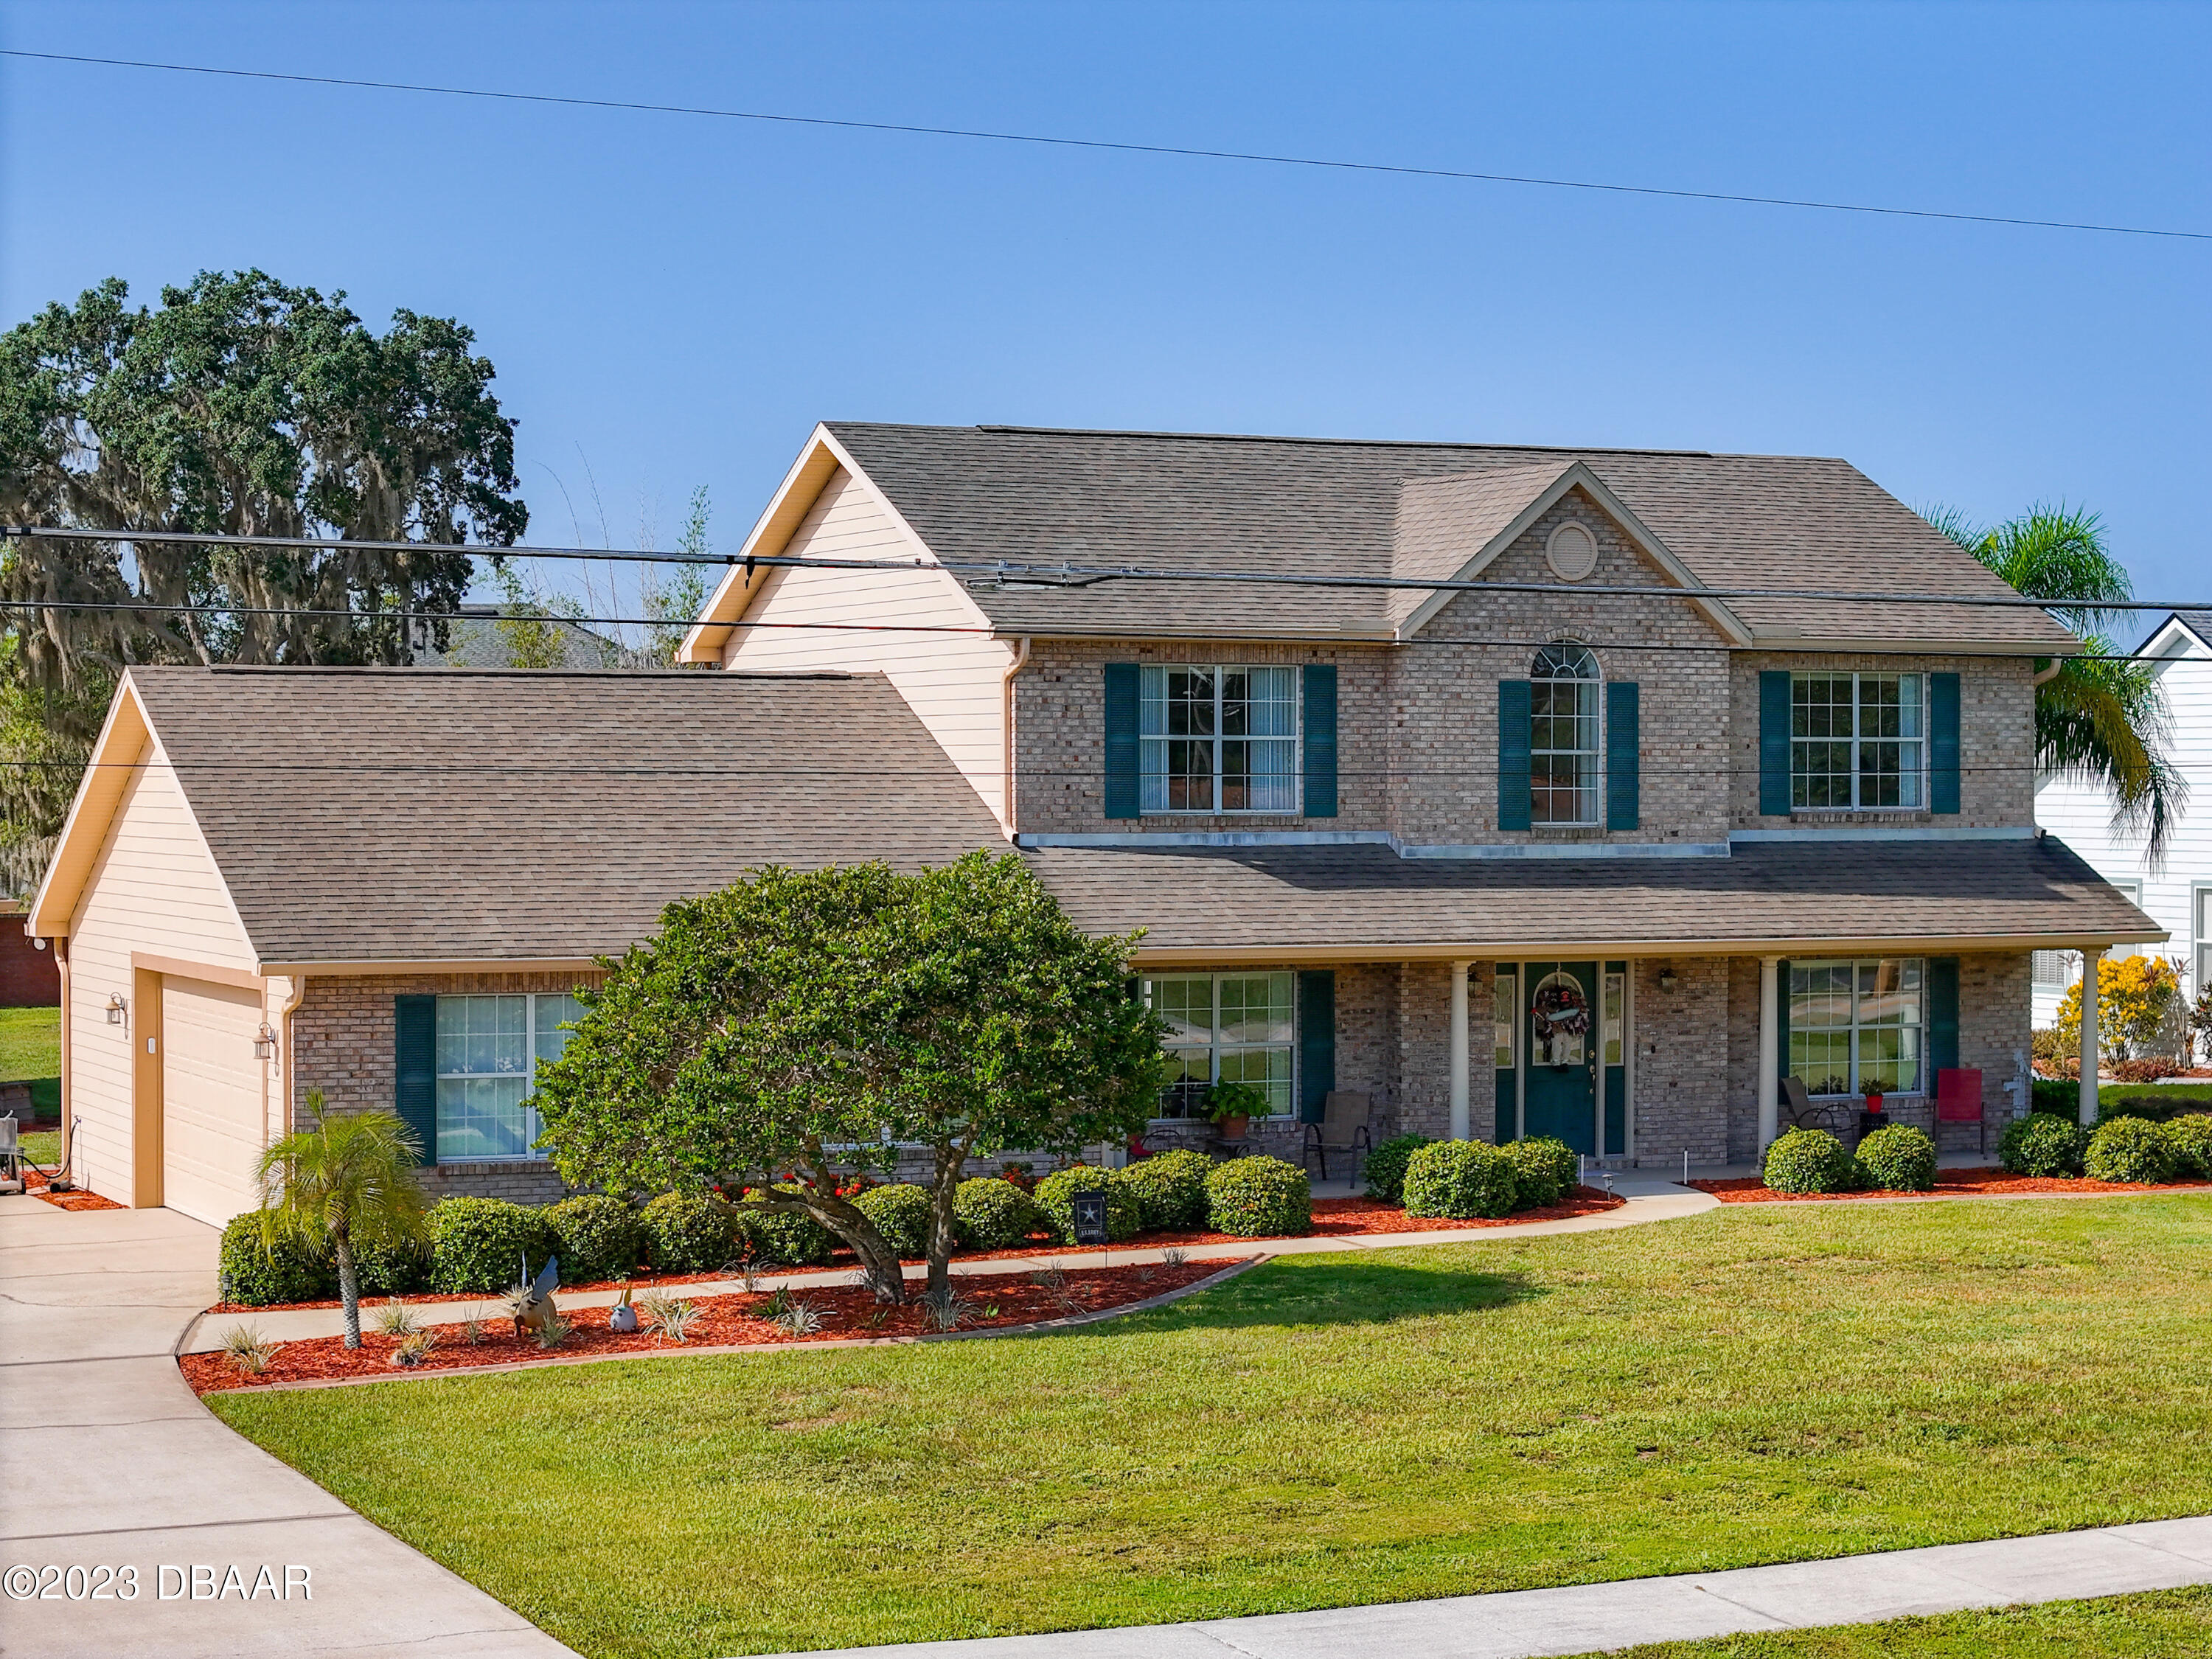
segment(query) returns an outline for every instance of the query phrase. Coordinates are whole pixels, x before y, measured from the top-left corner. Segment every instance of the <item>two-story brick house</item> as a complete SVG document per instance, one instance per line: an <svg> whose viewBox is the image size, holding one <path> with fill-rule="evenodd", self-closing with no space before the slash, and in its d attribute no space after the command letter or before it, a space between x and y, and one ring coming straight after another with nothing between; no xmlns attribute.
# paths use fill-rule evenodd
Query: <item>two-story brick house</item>
<svg viewBox="0 0 2212 1659"><path fill-rule="evenodd" d="M576 987L651 928L661 907L768 863L930 865L1011 842L1081 926L1143 936L1136 978L1173 1027L1159 1138L1188 1131L1203 1088L1221 1077L1254 1082L1277 1109L1263 1137L1285 1145L1333 1088L1368 1094L1382 1125L1474 1136L1550 1133L1590 1153L1658 1164L1750 1158L1772 1133L1784 1073L1838 1096L1871 1081L1921 1122L1938 1072L1979 1070L1993 1112L2019 1104L2028 1056L2029 953L2154 937L2155 925L2033 822L2033 679L2070 638L1995 579L1844 462L1759 457L841 425L815 432L684 646L695 670L672 673L160 668L126 672L26 931L50 941L64 980L64 1085L75 1175L92 1190L220 1222L252 1203L252 1163L320 1090L330 1109L396 1108L433 1158L432 1192L556 1197L529 1101L536 1066L560 1051Z"/></svg>
<svg viewBox="0 0 2212 1659"><path fill-rule="evenodd" d="M1139 958L1145 991L1172 1019L1180 1085L1163 1101L1164 1129L1217 1077L1261 1083L1290 1127L1333 1086L1369 1092L1387 1121L1437 1134L1555 1133L1588 1153L1655 1163L1749 1158L1775 1132L1780 1076L1838 1097L1878 1083L1900 1117L1929 1123L1938 1070L1978 1069L1993 1113L2025 1104L2031 951L2051 938L2127 929L2133 909L2033 823L2033 678L2071 636L2008 588L1847 463L1818 459L836 423L817 430L684 647L687 660L759 672L839 668L886 673L1068 910L1093 929L1147 929Z"/></svg>

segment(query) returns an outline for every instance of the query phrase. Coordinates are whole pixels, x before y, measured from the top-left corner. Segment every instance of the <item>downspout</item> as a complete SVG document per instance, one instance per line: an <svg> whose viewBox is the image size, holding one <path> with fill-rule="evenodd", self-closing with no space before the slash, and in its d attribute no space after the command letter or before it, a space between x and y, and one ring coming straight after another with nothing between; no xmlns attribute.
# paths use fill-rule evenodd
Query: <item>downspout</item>
<svg viewBox="0 0 2212 1659"><path fill-rule="evenodd" d="M2032 685L2039 687L2052 679L2060 671L2064 659L2054 658L2050 660L2049 665L2035 673L2032 680Z"/></svg>
<svg viewBox="0 0 2212 1659"><path fill-rule="evenodd" d="M281 1045L278 1067L283 1090L283 1133L292 1133L295 1076L293 1037L293 1015L303 1001L309 977L301 972L289 975L291 988L279 1012L278 1034Z"/></svg>
<svg viewBox="0 0 2212 1659"><path fill-rule="evenodd" d="M1015 787L1014 678L1028 660L1031 644L1030 636L1019 636L1012 659L1002 676L1002 769L1001 772L1002 823L1010 842L1016 834L1015 809Z"/></svg>
<svg viewBox="0 0 2212 1659"><path fill-rule="evenodd" d="M73 1012L67 935L58 935L51 940L58 975L61 1012L60 1029L60 1069L61 1156L58 1169L75 1175L71 1160L73 1150L73 1124L72 1121L73 1078L71 1064Z"/></svg>

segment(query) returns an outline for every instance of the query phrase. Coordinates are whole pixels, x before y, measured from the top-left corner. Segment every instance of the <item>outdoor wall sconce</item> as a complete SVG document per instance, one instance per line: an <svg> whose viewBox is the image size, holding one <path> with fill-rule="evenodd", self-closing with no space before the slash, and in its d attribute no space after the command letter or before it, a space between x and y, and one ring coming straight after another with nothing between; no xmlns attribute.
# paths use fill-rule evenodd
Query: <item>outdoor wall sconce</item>
<svg viewBox="0 0 2212 1659"><path fill-rule="evenodd" d="M106 1016L107 1023L117 1025L125 1024L126 1015L126 1005L119 993L112 993L106 1009Z"/></svg>
<svg viewBox="0 0 2212 1659"><path fill-rule="evenodd" d="M266 1060L272 1058L276 1052L276 1035L270 1025L264 1021L260 1026L254 1040L254 1052L257 1059Z"/></svg>
<svg viewBox="0 0 2212 1659"><path fill-rule="evenodd" d="M1662 992L1672 994L1677 988L1679 981L1670 965L1661 969L1656 976L1656 983Z"/></svg>

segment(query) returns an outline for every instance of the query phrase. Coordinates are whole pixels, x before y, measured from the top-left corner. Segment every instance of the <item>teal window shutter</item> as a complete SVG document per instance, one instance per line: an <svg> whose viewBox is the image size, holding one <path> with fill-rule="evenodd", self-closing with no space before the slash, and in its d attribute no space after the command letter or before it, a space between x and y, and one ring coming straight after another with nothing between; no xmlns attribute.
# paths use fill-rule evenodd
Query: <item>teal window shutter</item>
<svg viewBox="0 0 2212 1659"><path fill-rule="evenodd" d="M1498 826L1501 830L1527 830L1530 827L1532 807L1530 767L1532 692L1528 680L1498 682L1499 729L1498 745Z"/></svg>
<svg viewBox="0 0 2212 1659"><path fill-rule="evenodd" d="M1960 678L1956 672L1939 672L1929 675L1930 784L1930 809L1935 814L1956 815L1960 811Z"/></svg>
<svg viewBox="0 0 2212 1659"><path fill-rule="evenodd" d="M407 994L394 997L395 1048L395 1112L418 1140L424 1164L436 1162L436 996L426 994Z"/></svg>
<svg viewBox="0 0 2212 1659"><path fill-rule="evenodd" d="M1792 712L1791 675L1789 671L1769 671L1759 673L1759 811L1763 816L1787 816L1791 809L1791 724Z"/></svg>
<svg viewBox="0 0 2212 1659"><path fill-rule="evenodd" d="M1133 819L1140 816L1139 669L1136 664L1109 663L1104 665L1104 817L1109 819Z"/></svg>
<svg viewBox="0 0 2212 1659"><path fill-rule="evenodd" d="M1301 970L1297 976L1298 1106L1300 1120L1308 1124L1323 1121L1326 1097L1335 1086L1335 1015L1334 970Z"/></svg>
<svg viewBox="0 0 2212 1659"><path fill-rule="evenodd" d="M1306 664L1303 669L1304 816L1330 818L1338 815L1337 749L1337 669L1334 664Z"/></svg>
<svg viewBox="0 0 2212 1659"><path fill-rule="evenodd" d="M1607 684L1607 830L1636 831L1640 826L1640 747L1638 684L1632 682L1613 682Z"/></svg>
<svg viewBox="0 0 2212 1659"><path fill-rule="evenodd" d="M1923 1091L1932 1097L1936 1091L1935 1071L1956 1068L1959 1064L1960 1038L1960 962L1957 957L1929 957L1926 965L1928 1049L1930 1074L1922 1079Z"/></svg>

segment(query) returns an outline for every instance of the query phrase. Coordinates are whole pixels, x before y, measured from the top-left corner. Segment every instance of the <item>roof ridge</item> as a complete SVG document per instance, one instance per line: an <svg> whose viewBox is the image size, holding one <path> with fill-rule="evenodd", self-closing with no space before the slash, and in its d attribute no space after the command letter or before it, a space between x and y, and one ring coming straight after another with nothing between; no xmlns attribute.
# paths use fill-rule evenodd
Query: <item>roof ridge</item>
<svg viewBox="0 0 2212 1659"><path fill-rule="evenodd" d="M874 673L827 670L780 672L768 671L685 668L539 669L472 667L440 665L213 664L132 664L130 672L192 672L223 675L322 676L386 677L412 680L433 678L562 678L598 682L648 679L839 681L878 678Z"/></svg>
<svg viewBox="0 0 2212 1659"><path fill-rule="evenodd" d="M1436 449L1566 455L1603 454L1716 458L1717 453L1701 449L1424 440L1325 437L1290 434L1105 428L1066 428L997 423L977 423L972 430L992 434L1054 436L1135 438L1169 441L1227 442L1328 446L1372 448ZM950 431L964 429L957 428L914 426L903 429ZM839 424L900 426L887 422L828 422L833 427Z"/></svg>

